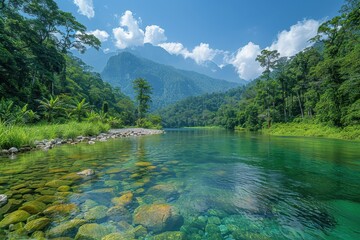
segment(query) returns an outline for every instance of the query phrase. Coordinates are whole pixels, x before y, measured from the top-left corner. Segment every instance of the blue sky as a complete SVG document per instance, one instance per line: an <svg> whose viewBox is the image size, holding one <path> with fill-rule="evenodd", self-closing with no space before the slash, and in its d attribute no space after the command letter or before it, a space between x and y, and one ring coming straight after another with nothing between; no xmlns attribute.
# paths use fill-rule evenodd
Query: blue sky
<svg viewBox="0 0 360 240"><path fill-rule="evenodd" d="M162 47L170 53L193 59L197 64L204 64L208 61L215 61L218 65L233 64L240 77L249 80L258 76L262 70L255 60L256 56L263 48L277 49L282 56L291 56L302 50L309 45L308 39L315 35L318 26L322 22L335 16L344 2L339 0L279 0L273 1L263 0L135 0L56 0L62 10L72 12L80 22L87 26L88 30L102 40L102 50L106 52L149 43Z"/></svg>

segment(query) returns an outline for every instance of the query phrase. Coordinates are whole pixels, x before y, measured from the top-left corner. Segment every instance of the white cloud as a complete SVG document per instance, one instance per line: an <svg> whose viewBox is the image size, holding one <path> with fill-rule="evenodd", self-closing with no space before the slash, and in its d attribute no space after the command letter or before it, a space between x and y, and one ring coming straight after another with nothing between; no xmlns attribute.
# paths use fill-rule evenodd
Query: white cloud
<svg viewBox="0 0 360 240"><path fill-rule="evenodd" d="M150 43L154 45L157 45L166 41L167 39L167 37L165 35L165 30L160 27L156 25L146 26L145 32L144 43Z"/></svg>
<svg viewBox="0 0 360 240"><path fill-rule="evenodd" d="M192 51L190 51L182 45L184 44L182 44L177 42L172 42L168 43L164 43L157 45L164 49L171 54L177 55L181 55L185 58L190 58L194 60L197 64L202 64L207 61L212 61L218 54L222 52L221 50L213 49L211 49L207 43L200 43L197 47L196 45Z"/></svg>
<svg viewBox="0 0 360 240"><path fill-rule="evenodd" d="M248 44L243 47L239 49L233 58L229 59L229 63L235 66L235 68L236 68L240 78L247 80L251 80L257 77L261 74L263 70L260 65L255 59L256 59L257 55L259 55L261 51L260 46L255 44L251 42L248 43Z"/></svg>
<svg viewBox="0 0 360 240"><path fill-rule="evenodd" d="M204 43L200 43L200 45L196 46L193 50L193 51L187 54L189 55L184 57L189 57L195 60L196 63L201 64L207 61L210 61L214 59L218 52L218 50L211 49L209 46L209 44Z"/></svg>
<svg viewBox="0 0 360 240"><path fill-rule="evenodd" d="M109 36L109 34L107 32L102 30L97 29L93 31L90 31L89 34L91 34L98 38L101 42L104 42L108 40Z"/></svg>
<svg viewBox="0 0 360 240"><path fill-rule="evenodd" d="M139 46L143 45L144 41L144 32L143 30L139 28L138 20L135 19L131 11L127 10L121 18L120 21L120 27L116 28L113 29L113 33L116 40L116 47L123 49L127 47L134 46ZM141 21L140 18L139 21Z"/></svg>
<svg viewBox="0 0 360 240"><path fill-rule="evenodd" d="M318 21L310 19L311 20L306 20L299 22L295 25L291 26L289 31L284 30L278 34L277 39L270 47L271 50L277 50L280 54L280 55L285 57L292 56L313 44L308 41L312 38L317 34L318 27L322 24Z"/></svg>
<svg viewBox="0 0 360 240"><path fill-rule="evenodd" d="M176 55L182 55L184 56L188 54L189 52L183 45L183 44L176 42L166 42L168 43L164 43L157 45L159 46L166 50L168 53Z"/></svg>
<svg viewBox="0 0 360 240"><path fill-rule="evenodd" d="M95 16L95 14L93 6L93 1L91 0L74 0L74 5L75 3L78 7L78 12L83 15L88 16L86 17L91 18Z"/></svg>

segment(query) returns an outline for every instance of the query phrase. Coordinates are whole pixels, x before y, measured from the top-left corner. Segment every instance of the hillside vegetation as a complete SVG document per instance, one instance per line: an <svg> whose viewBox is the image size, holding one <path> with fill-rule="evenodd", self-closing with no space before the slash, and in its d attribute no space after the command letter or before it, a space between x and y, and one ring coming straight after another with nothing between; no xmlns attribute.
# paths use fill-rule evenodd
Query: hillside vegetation
<svg viewBox="0 0 360 240"><path fill-rule="evenodd" d="M353 139L360 133L357 129L360 123L360 10L360 1L348 1L342 8L339 15L325 22L319 27L317 36L310 41L315 42L314 46L306 49L291 58L280 58L276 51L264 50L258 59L265 69L264 73L244 90L241 94L241 99L237 101L225 101L221 98L230 98L229 92L220 97L216 95L209 95L197 98L188 99L162 111L164 115L164 122L166 126L190 126L221 125L231 129L237 127L254 131L271 128L276 123L300 123L315 124L320 129L324 126L337 129L350 129L355 134L347 134L342 138ZM215 107L205 103L216 101ZM188 119L203 119L194 121ZM321 135L320 130L315 135Z"/></svg>

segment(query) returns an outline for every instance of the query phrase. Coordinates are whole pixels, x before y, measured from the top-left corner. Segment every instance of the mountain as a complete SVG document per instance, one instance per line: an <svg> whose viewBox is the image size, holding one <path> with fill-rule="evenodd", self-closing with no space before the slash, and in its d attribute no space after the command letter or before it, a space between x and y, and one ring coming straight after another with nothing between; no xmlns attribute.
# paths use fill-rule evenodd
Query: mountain
<svg viewBox="0 0 360 240"><path fill-rule="evenodd" d="M104 81L108 82L115 87L120 87L122 92L134 98L134 94L132 81L137 78L144 78L150 83L153 88L152 100L153 98L152 108L153 110L167 105L190 96L194 96L209 93L223 91L239 86L240 84L212 78L205 75L190 71L180 70L173 67L157 63L147 59L138 57L129 52L122 52L117 55L110 57L101 75Z"/></svg>
<svg viewBox="0 0 360 240"><path fill-rule="evenodd" d="M73 52L74 55L80 58L87 64L93 67L94 71L101 72L104 68L109 58L119 53L125 52L129 52L136 56L141 58L145 58L158 63L172 66L179 69L197 72L211 77L213 78L220 79L243 84L247 84L247 81L240 79L233 65L226 65L221 68L215 63L211 61L208 61L201 64L197 64L193 59L188 58L186 59L182 56L169 54L167 51L160 47L149 44L146 44L142 46L128 48L123 50L119 50L117 53L113 52L105 53L100 50L98 51L92 48L88 49L84 54L81 54L76 51Z"/></svg>
<svg viewBox="0 0 360 240"><path fill-rule="evenodd" d="M190 58L186 58L186 59L182 56L169 54L166 50L160 47L149 44L145 44L142 46L138 46L123 50L131 53L135 55L140 57L149 59L155 62L172 66L179 69L197 72L211 77L213 78L225 80L233 82L242 83L246 84L247 82L244 80L240 79L238 75L234 66L229 64L221 68L215 63L211 61L207 61L201 64L197 64L194 60Z"/></svg>

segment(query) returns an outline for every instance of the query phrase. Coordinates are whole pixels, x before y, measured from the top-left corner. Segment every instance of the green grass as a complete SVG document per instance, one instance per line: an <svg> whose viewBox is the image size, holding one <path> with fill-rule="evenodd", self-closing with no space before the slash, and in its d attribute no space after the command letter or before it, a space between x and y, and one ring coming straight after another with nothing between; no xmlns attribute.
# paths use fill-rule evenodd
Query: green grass
<svg viewBox="0 0 360 240"><path fill-rule="evenodd" d="M319 124L311 123L277 123L272 125L270 129L263 129L262 132L266 134L272 135L283 136L302 136L321 137L338 139L351 140L360 140L360 126L350 126L343 128L339 128L327 126Z"/></svg>
<svg viewBox="0 0 360 240"><path fill-rule="evenodd" d="M30 126L22 126L12 125L10 126L0 123L0 149L7 149L11 147L19 147L27 145L33 146L35 140L41 140L48 139L61 138L65 139L72 138L72 139L80 135L87 136L91 136L96 135L102 132L107 132L110 128L109 124L85 122L77 123L79 122L70 122L65 124L38 125Z"/></svg>

